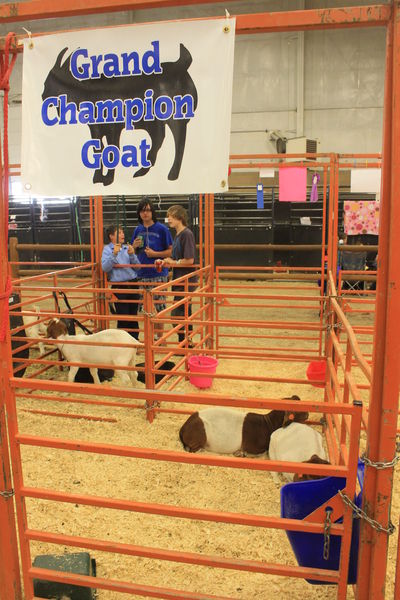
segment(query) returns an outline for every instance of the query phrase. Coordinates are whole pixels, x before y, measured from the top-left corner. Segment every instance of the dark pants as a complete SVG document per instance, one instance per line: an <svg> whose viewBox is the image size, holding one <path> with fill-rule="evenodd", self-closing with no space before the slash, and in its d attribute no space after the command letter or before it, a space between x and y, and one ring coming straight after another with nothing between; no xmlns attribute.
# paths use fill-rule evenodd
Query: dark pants
<svg viewBox="0 0 400 600"><path fill-rule="evenodd" d="M182 304L172 310L170 314L174 317L183 318L185 317L185 308L186 304ZM180 342L184 340L186 336L184 327L178 331L178 341ZM188 313L188 317L192 316L192 306L190 300L187 305ZM182 299L182 295L174 297L174 303ZM193 328L190 323L188 326L188 332L191 333ZM179 323L175 323L176 326Z"/></svg>
<svg viewBox="0 0 400 600"><path fill-rule="evenodd" d="M114 288L127 290L126 292L113 292L118 301L114 302L115 311L117 315L125 315L131 317L137 317L138 307L138 302L140 298L137 285L130 283L123 283L119 284L115 283L110 287ZM117 329L125 329L129 330L132 329L135 331L128 331L134 338L138 339L139 335L138 328L138 320L128 320L118 319L117 324ZM132 289L132 293L127 291Z"/></svg>

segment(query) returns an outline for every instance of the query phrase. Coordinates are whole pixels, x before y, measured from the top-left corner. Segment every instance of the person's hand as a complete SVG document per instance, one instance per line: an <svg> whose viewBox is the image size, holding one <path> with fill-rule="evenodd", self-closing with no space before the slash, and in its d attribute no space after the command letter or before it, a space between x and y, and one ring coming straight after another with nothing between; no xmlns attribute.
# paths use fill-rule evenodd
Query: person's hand
<svg viewBox="0 0 400 600"><path fill-rule="evenodd" d="M157 256L157 252L150 248L151 247L146 247L145 249L145 253L147 257L152 258L156 257Z"/></svg>
<svg viewBox="0 0 400 600"><path fill-rule="evenodd" d="M163 267L163 259L156 259L155 262L156 271L160 273L162 271Z"/></svg>
<svg viewBox="0 0 400 600"><path fill-rule="evenodd" d="M170 266L175 262L172 258L168 257L163 259L163 264L166 266Z"/></svg>
<svg viewBox="0 0 400 600"><path fill-rule="evenodd" d="M128 244L127 247L128 255L130 255L134 254L135 250L133 246L130 244Z"/></svg>
<svg viewBox="0 0 400 600"><path fill-rule="evenodd" d="M121 244L117 243L115 244L114 245L113 254L116 255L118 254L121 249Z"/></svg>
<svg viewBox="0 0 400 600"><path fill-rule="evenodd" d="M141 247L141 245L142 241L140 237L138 237L134 239L133 244L132 244L134 249Z"/></svg>

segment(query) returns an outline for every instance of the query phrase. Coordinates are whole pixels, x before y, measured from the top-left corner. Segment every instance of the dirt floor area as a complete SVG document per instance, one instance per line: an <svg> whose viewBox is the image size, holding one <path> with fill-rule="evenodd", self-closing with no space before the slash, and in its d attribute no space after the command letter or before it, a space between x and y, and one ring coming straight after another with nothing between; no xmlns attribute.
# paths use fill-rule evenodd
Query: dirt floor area
<svg viewBox="0 0 400 600"><path fill-rule="evenodd" d="M60 490L66 493L95 495L135 501L250 514L280 516L280 487L268 472L182 464L27 446L21 446L24 485ZM32 499L27 499L28 526L34 529L156 548L293 565L297 563L285 533L278 530L168 517ZM168 450L183 450L177 434L187 415L160 412L152 424L146 421L146 411L125 406L101 406L72 403L66 395L61 402L54 399L56 392L45 392L48 400L17 397L18 427L20 432L30 435ZM93 551L89 553L96 560L98 577L129 581L144 585L193 591L225 598L279 600L336 599L336 586L312 585L302 579L288 579L278 576L237 571ZM303 348L298 360L245 359L245 349L241 359L220 358L217 373L304 380L309 357L318 354L318 339L304 340L291 339L293 329L281 330L279 340L259 338L254 328L235 328L236 338L231 328L226 328L227 338L220 342L228 345L283 348ZM249 306L228 306L220 309L219 318L253 319L259 321L300 321L319 324L319 308L315 302L307 308L299 298L300 293L318 297L317 287L301 293L291 284L279 290L271 284L267 292L263 283L231 282L232 288L246 293L281 293L292 298L288 300L270 301L275 307L256 306L260 299ZM304 400L323 400L323 389L304 384L242 380L216 379L208 392L226 397L276 399L297 394ZM397 532L390 538L386 598L393 598ZM31 546L32 556L83 550L34 542ZM98 590L97 600L134 600L143 596ZM399 474L397 469L392 507L392 522L397 525L400 514ZM202 393L184 378L172 391L182 393ZM39 378L65 380L67 373L53 367ZM355 324L372 325L372 317L370 312L353 315ZM197 409L196 405L166 404L162 407ZM34 409L65 414L63 416L36 414ZM138 403L145 405L139 391L145 387L138 382ZM357 382L365 384L365 378L355 371ZM117 380L104 384L105 390L118 384ZM106 419L102 421L87 420L87 415ZM362 391L363 399L368 402L368 389ZM348 598L353 598L353 590L348 586ZM35 370L33 365L24 376L28 376ZM37 350L31 350L31 357L38 356ZM365 437L362 433L361 447Z"/></svg>

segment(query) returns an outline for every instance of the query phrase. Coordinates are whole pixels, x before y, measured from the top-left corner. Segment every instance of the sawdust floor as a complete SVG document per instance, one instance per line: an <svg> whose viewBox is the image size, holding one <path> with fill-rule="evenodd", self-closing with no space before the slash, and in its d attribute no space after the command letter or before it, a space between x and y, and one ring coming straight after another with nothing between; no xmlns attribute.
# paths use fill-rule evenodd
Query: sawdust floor
<svg viewBox="0 0 400 600"><path fill-rule="evenodd" d="M280 514L280 485L276 484L268 472L189 465L23 446L21 450L25 485L43 487L67 492L214 510L276 516ZM149 547L292 565L297 564L285 533L275 530L184 519L89 507L79 504L59 503L27 499L28 525L33 529ZM50 400L17 399L19 431L33 435L182 451L177 432L187 416L160 412L152 424L147 423L145 410L122 407L87 406L68 402L68 396L62 404L51 400L52 393L48 393ZM97 563L97 576L135 582L142 585L186 590L245 600L260 599L271 600L336 599L336 586L312 585L301 579L287 579L277 576L182 564L139 557L131 557L90 550ZM238 397L279 398L297 393L303 400L323 400L323 390L308 385L222 380L215 380L209 392ZM304 378L307 362L253 361L221 360L217 372L252 375L268 374L276 377ZM105 422L35 414L26 410L35 409L112 418L116 422ZM396 542L396 533L390 540L388 567L387 598L393 597ZM34 542L31 546L33 556L83 550ZM135 600L143 596L98 590L97 600ZM400 513L399 478L397 474L392 507L392 521L397 524ZM183 379L173 391L194 393L197 389ZM40 378L66 378L54 367ZM349 585L347 598L354 598ZM143 385L138 383L139 401ZM313 316L304 314L306 321Z"/></svg>

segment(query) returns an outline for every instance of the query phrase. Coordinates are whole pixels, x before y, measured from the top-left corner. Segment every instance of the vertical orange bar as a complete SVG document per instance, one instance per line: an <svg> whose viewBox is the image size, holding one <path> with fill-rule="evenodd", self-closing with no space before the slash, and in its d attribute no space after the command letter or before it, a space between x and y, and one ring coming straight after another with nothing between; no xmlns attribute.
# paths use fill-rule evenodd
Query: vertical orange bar
<svg viewBox="0 0 400 600"><path fill-rule="evenodd" d="M217 295L219 294L220 288L220 271L219 266L216 266L215 269L216 274L215 279L215 290ZM215 329L215 342L214 347L218 350L220 346L219 335L219 330L218 325ZM216 322L218 322L220 318L219 311L219 306L218 301L215 306L215 318Z"/></svg>
<svg viewBox="0 0 400 600"><path fill-rule="evenodd" d="M210 232L209 247L209 267L210 269L207 278L207 280L209 291L213 291L214 287L215 252L214 233L214 194L209 194L209 228ZM209 326L210 342L206 345L211 348L215 348L215 326ZM214 321L214 302L212 302L211 297L208 306L208 321Z"/></svg>
<svg viewBox="0 0 400 600"><path fill-rule="evenodd" d="M338 207L339 185L339 160L338 155L335 155L335 186L334 203L332 209L333 216L332 225L332 234L331 257L330 261L331 266L331 270L336 283L337 261L338 235Z"/></svg>
<svg viewBox="0 0 400 600"><path fill-rule="evenodd" d="M105 287L105 276L101 268L101 259L104 242L103 235L103 200L102 196L97 196L94 198L95 206L95 219L94 254L97 267L97 281L99 286L103 288ZM104 294L101 294L101 299L97 293L97 301L96 314L106 315L106 303ZM96 324L96 328L103 329L107 328L109 323L105 320L99 320Z"/></svg>
<svg viewBox="0 0 400 600"><path fill-rule="evenodd" d="M22 596L21 588L16 527L14 512L13 496L6 416L8 408L15 403L15 399L9 384L9 377L12 373L12 366L10 348L8 313L8 296L6 291L10 272L7 253L8 239L8 199L4 194L4 189L8 182L4 175L0 147L0 170L1 174L0 191L0 246L2 257L0 264L0 291L3 296L1 303L0 320L1 329L4 333L4 339L0 341L0 384L2 393L0 399L0 458L1 462L0 493L0 596L3 600L21 600Z"/></svg>
<svg viewBox="0 0 400 600"><path fill-rule="evenodd" d="M373 461L390 462L395 455L399 381L399 358L398 345L400 314L400 256L398 226L400 219L400 204L397 200L400 187L400 114L397 108L400 101L400 9L398 3L392 3L393 16L387 30L382 172L376 308L373 356L373 379L371 385L367 445L367 457ZM357 599L383 600L385 596L385 575L387 562L388 534L372 528L366 521L361 520L361 529ZM369 516L386 528L389 522L393 477L393 468L377 470L366 465L363 495L363 506Z"/></svg>
<svg viewBox="0 0 400 600"><path fill-rule="evenodd" d="M20 579L18 556L18 548L14 515L12 484L10 465L10 458L7 445L7 434L5 410L5 405L2 400L0 408L0 433L2 442L0 446L1 475L0 480L0 529L1 533L0 552L0 598L3 600L20 600L22 597ZM1 381L3 391L4 389L4 381ZM2 374L0 381L4 378ZM2 360L3 365L6 363Z"/></svg>
<svg viewBox="0 0 400 600"><path fill-rule="evenodd" d="M89 198L89 224L90 244L91 248L90 249L90 259L92 263L95 261L94 246L94 238L93 234L94 230L94 225L93 204L93 198L91 195Z"/></svg>
<svg viewBox="0 0 400 600"><path fill-rule="evenodd" d="M97 269L95 265L94 267L95 259L94 236L93 237L94 229L93 201L93 196L89 196L89 221L90 251L91 273L91 282L92 288L96 288L96 281ZM96 315L97 303L97 294L93 290L92 295L93 311Z"/></svg>
<svg viewBox="0 0 400 600"><path fill-rule="evenodd" d="M209 242L210 248L210 255L209 259L210 269L210 273L209 277L212 282L214 278L215 255L214 254L215 250L214 237L214 194L209 194L209 220L210 238Z"/></svg>
<svg viewBox="0 0 400 600"><path fill-rule="evenodd" d="M397 528L398 533L397 548L397 555L396 568L395 581L394 598L395 600L399 598L400 598L400 520L399 518L398 530Z"/></svg>
<svg viewBox="0 0 400 600"><path fill-rule="evenodd" d="M199 244L199 264L200 268L204 268L204 250L203 245L204 233L203 210L204 203L202 193L199 196L198 218ZM203 310L205 301L204 298L199 298L200 306ZM199 284L202 288L204 284L204 277L202 274ZM203 338L204 332L202 327L201 332L201 338ZM202 314L202 321L203 319L203 311Z"/></svg>
<svg viewBox="0 0 400 600"><path fill-rule="evenodd" d="M331 154L330 165L330 174L329 197L329 202L327 207L328 227L328 237L327 242L328 246L325 254L328 259L328 270L332 268L332 250L334 231L333 227L334 227L333 223L335 211L336 196L337 190L337 179L336 158L336 154Z"/></svg>
<svg viewBox="0 0 400 600"><path fill-rule="evenodd" d="M201 193L199 196L199 221L198 225L199 235L199 263L200 267L204 267L204 259L203 236L204 235L203 228L203 196Z"/></svg>
<svg viewBox="0 0 400 600"><path fill-rule="evenodd" d="M208 266L210 270L207 275L207 284L212 286L213 280L213 258L214 260L213 251L214 247L213 242L213 219L214 203L213 205L214 196L206 193L205 198L205 266ZM214 345L214 329L212 325L207 325L207 347L211 349ZM208 306L207 309L207 319L209 322L213 320L213 316L214 312L212 300L210 297L207 301Z"/></svg>
<svg viewBox="0 0 400 600"><path fill-rule="evenodd" d="M151 320L151 315L153 311L153 304L151 295L147 288L143 288L143 304L144 326L144 340L145 376L146 388L153 389L155 388L155 378L151 370L154 364L154 352L152 348L154 341L154 332ZM154 403L146 400L146 410L147 412L146 417L149 422L152 423L155 417L155 412L152 407Z"/></svg>
<svg viewBox="0 0 400 600"><path fill-rule="evenodd" d="M324 281L322 276L324 272L324 258L325 254L326 234L326 223L327 201L327 171L328 167L325 163L323 174L323 208L322 223L321 256L321 276L320 295L322 300L323 295L324 297ZM324 304L321 300L320 307L320 323L321 329L319 333L319 344L318 351L320 355L322 353L323 333L322 326L324 318Z"/></svg>
<svg viewBox="0 0 400 600"><path fill-rule="evenodd" d="M350 373L352 364L352 350L350 340L348 337L346 348L346 354L345 369L346 373ZM345 445L347 440L347 435L346 420L344 416L342 416L341 424L340 441L340 445ZM349 386L347 381L344 376L343 387L343 400L344 404L349 402ZM343 464L343 459L342 457L339 464Z"/></svg>
<svg viewBox="0 0 400 600"><path fill-rule="evenodd" d="M209 264L209 204L208 193L204 197L204 264L205 266Z"/></svg>
<svg viewBox="0 0 400 600"><path fill-rule="evenodd" d="M351 419L349 453L348 462L349 472L344 492L350 499L354 498L356 487L359 446L359 440L361 424L362 410L362 402L356 400L352 402L356 410ZM351 540L353 521L353 511L351 507L344 505L344 512L343 521L344 533L341 544L339 571L339 578L337 596L337 600L345 600L347 595L347 584L351 545Z"/></svg>

